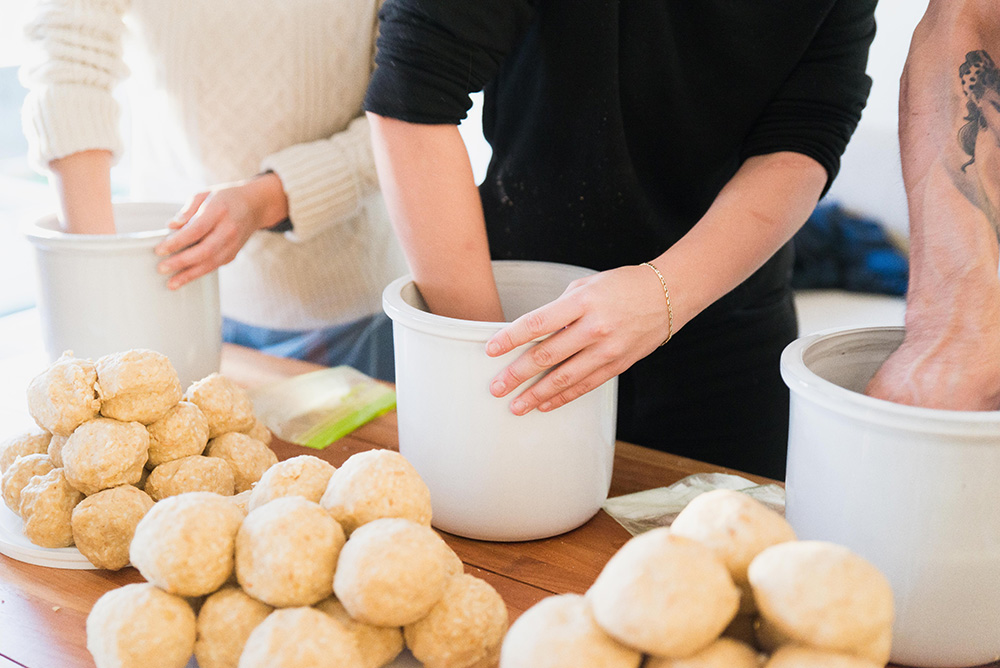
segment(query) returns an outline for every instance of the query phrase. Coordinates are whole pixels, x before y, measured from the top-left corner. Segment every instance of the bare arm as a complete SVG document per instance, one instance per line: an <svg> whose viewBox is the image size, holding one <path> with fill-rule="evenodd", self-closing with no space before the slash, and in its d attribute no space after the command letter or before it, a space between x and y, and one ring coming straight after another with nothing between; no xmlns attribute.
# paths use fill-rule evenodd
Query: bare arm
<svg viewBox="0 0 1000 668"><path fill-rule="evenodd" d="M60 221L65 231L80 234L113 234L115 230L111 201L110 173L112 157L109 150L86 150L49 162L50 180L58 194L60 210Z"/></svg>
<svg viewBox="0 0 1000 668"><path fill-rule="evenodd" d="M419 289L433 313L470 320L497 321L504 320L492 273L483 212L466 149L457 127L453 125L418 125L369 113L376 166L388 209Z"/></svg>
<svg viewBox="0 0 1000 668"><path fill-rule="evenodd" d="M957 410L994 410L1000 407L1000 280L998 276L998 235L1000 231L1000 72L995 64L1000 56L1000 11L991 0L932 0L914 35L901 83L900 134L904 181L908 197L911 238L911 263L904 344L883 366L869 386L868 394L900 403Z"/></svg>

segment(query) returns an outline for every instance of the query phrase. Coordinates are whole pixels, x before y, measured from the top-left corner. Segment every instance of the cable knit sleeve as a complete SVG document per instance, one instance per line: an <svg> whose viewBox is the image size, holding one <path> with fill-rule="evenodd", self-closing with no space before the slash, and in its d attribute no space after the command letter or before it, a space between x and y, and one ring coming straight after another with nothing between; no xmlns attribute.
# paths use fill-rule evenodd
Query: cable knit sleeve
<svg viewBox="0 0 1000 668"><path fill-rule="evenodd" d="M35 3L25 28L26 37L33 48L20 71L21 82L29 91L22 110L23 128L29 144L29 163L37 170L46 171L51 160L89 149L108 149L116 162L121 157L122 143L119 127L120 109L112 94L114 88L128 73L122 57L123 16L130 4L130 0L46 0Z"/></svg>
<svg viewBox="0 0 1000 668"><path fill-rule="evenodd" d="M378 182L370 140L369 124L364 116L353 120L346 129L330 138L291 146L265 158L261 166L262 170L271 170L281 179L288 201L289 215L293 228L287 235L294 240L302 241L310 238L326 227L357 215L365 199L378 191Z"/></svg>

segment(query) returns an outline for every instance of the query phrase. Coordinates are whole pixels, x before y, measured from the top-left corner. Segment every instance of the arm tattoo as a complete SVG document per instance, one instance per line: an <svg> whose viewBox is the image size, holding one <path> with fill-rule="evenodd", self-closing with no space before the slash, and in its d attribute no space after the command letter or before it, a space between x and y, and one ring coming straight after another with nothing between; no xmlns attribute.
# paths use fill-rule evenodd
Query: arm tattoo
<svg viewBox="0 0 1000 668"><path fill-rule="evenodd" d="M992 100L984 101L983 97L988 89L1000 93L1000 72L989 54L983 50L968 52L965 62L960 66L959 71L963 92L966 98L966 108L967 114L963 120L968 122L959 130L959 139L962 149L970 158L961 168L963 172L975 162L975 148L979 132L989 127L982 111L982 104L995 104Z"/></svg>

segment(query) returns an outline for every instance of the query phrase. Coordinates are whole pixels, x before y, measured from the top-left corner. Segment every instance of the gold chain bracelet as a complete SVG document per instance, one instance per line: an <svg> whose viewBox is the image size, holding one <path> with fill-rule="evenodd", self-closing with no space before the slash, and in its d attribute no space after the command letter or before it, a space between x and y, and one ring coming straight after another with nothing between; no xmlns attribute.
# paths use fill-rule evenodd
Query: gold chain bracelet
<svg viewBox="0 0 1000 668"><path fill-rule="evenodd" d="M648 262L644 262L640 265L649 267L655 273L658 278L664 293L668 317L668 331L666 339L660 344L661 347L667 343L672 338L673 330L673 317L669 291L664 278L660 271L652 264Z"/></svg>

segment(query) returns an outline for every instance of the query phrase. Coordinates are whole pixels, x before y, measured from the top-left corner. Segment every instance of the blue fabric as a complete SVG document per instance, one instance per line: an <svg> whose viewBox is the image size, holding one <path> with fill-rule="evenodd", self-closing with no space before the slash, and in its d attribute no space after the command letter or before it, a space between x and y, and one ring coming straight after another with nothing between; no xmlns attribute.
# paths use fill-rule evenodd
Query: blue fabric
<svg viewBox="0 0 1000 668"><path fill-rule="evenodd" d="M384 314L377 314L348 324L315 330L297 331L275 330L248 325L228 318L223 320L223 341L254 348L276 356L300 359L327 366L348 365L374 378L394 383L394 356L392 332L392 321Z"/></svg>
<svg viewBox="0 0 1000 668"><path fill-rule="evenodd" d="M905 295L908 281L908 259L895 245L877 221L850 213L837 203L819 205L803 227L794 237L795 259L791 286L796 289L835 288L849 291L893 295Z"/></svg>

